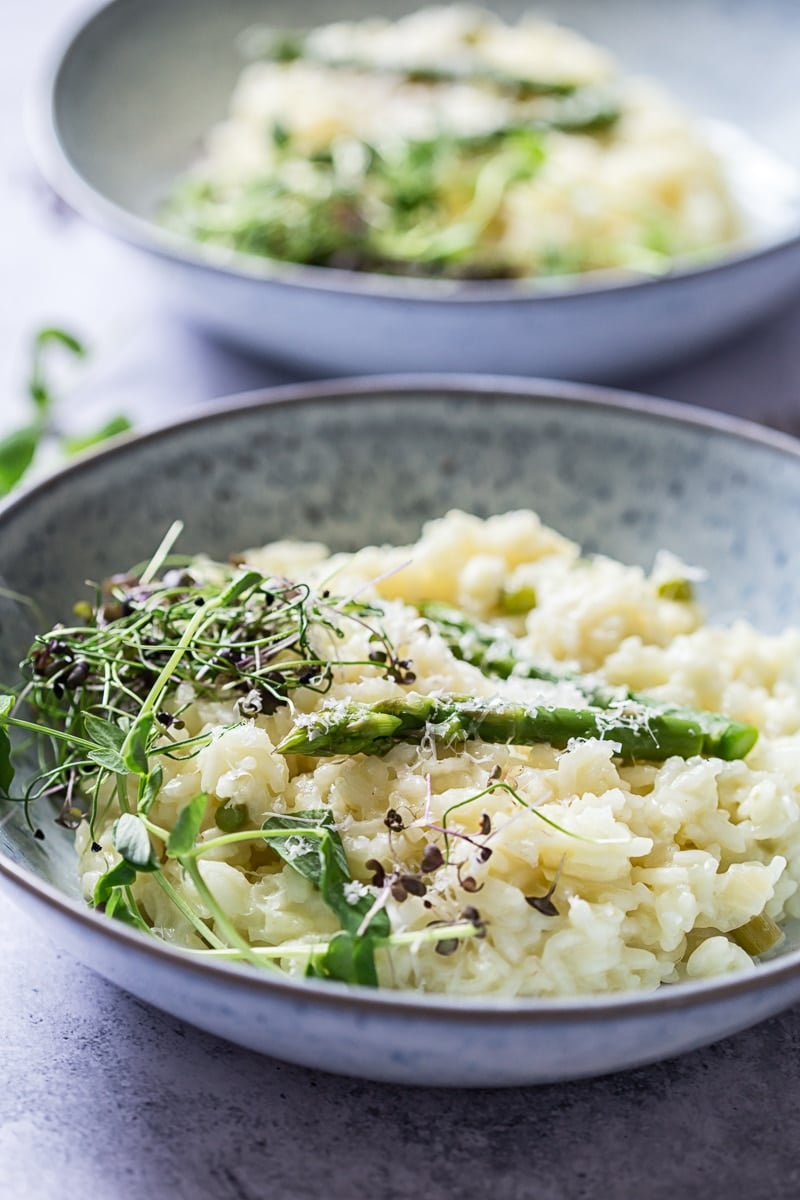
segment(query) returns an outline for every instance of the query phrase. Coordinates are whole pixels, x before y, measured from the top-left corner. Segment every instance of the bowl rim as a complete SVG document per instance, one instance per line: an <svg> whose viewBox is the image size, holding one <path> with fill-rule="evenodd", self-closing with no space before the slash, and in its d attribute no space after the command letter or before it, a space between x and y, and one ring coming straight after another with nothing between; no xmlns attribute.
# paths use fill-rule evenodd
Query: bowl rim
<svg viewBox="0 0 800 1200"><path fill-rule="evenodd" d="M155 965L195 974L219 985L227 979L233 987L334 1007L343 1006L376 1016L388 1012L410 1019L429 1018L462 1023L574 1023L577 1019L592 1023L725 1002L800 978L800 948L760 963L753 971L670 985L648 992L636 991L549 999L533 997L509 998L475 997L453 998L445 994L367 988L256 971L236 962L202 959L100 915L33 874L0 850L0 880L47 908L122 949L151 958ZM800 440L738 417L623 390L557 381L509 377L425 374L372 376L294 384L254 390L221 399L202 411L174 419L142 433L122 434L106 446L96 447L41 482L27 485L0 503L0 538L4 526L30 504L68 484L73 475L91 472L96 463L143 451L153 442L180 436L183 432L261 410L266 415L275 410L344 400L364 404L439 393L440 399L492 397L528 404L555 400L566 407L611 411L659 424L687 427L764 447L800 461Z"/></svg>
<svg viewBox="0 0 800 1200"><path fill-rule="evenodd" d="M211 270L229 279L286 285L306 291L365 297L375 301L404 301L428 304L507 304L555 302L592 302L595 296L637 294L643 288L684 283L719 275L755 262L766 261L800 245L800 223L783 237L772 237L751 247L736 247L703 264L684 262L659 276L630 275L612 268L576 276L506 280L456 280L403 276L300 264L247 254L193 241L169 230L109 198L80 171L68 155L60 135L57 99L61 77L79 43L97 23L106 20L114 10L133 7L131 0L103 0L72 21L55 41L40 79L30 94L25 118L33 156L45 180L66 203L83 218L130 245L191 270Z"/></svg>

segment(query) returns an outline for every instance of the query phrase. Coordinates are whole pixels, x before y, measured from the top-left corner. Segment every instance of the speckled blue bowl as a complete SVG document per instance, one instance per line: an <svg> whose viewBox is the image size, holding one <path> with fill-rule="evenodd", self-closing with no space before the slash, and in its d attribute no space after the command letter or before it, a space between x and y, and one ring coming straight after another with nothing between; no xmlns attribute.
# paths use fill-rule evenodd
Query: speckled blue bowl
<svg viewBox="0 0 800 1200"><path fill-rule="evenodd" d="M713 618L749 617L769 631L796 620L800 605L796 534L800 506L800 448L788 438L731 419L634 396L561 384L452 378L306 385L264 393L97 453L4 505L0 512L0 584L34 599L46 622L66 614L87 577L99 578L146 557L168 523L178 516L187 523L183 549L224 555L232 549L286 536L322 538L339 549L370 541L411 539L423 521L456 506L482 514L526 506L588 547L647 565L661 546L711 571L702 596ZM800 999L800 940L790 934L784 952L749 975L664 988L660 992L561 1002L452 1000L411 993L375 992L322 982L284 980L233 965L199 962L85 908L78 895L70 835L45 821L46 842L34 840L16 809L0 821L0 882L69 952L136 995L188 1021L255 1050L326 1069L379 1080L461 1086L506 1085L569 1079L637 1065L699 1046L755 1023ZM0 598L0 679L10 679L33 630L30 608Z"/></svg>

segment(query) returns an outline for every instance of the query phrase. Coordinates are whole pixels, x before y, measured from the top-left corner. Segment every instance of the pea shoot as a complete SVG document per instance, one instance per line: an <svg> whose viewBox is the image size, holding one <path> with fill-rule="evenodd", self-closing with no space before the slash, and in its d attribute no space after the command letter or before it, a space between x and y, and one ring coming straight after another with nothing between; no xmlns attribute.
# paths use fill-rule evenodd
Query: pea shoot
<svg viewBox="0 0 800 1200"><path fill-rule="evenodd" d="M252 569L240 560L201 567L172 551L182 526L176 521L149 562L94 585L92 601L79 601L75 623L57 626L37 637L20 667L24 682L17 695L0 696L0 795L23 803L34 837L45 838L31 817L38 800L60 801L59 823L71 829L88 820L94 853L104 851L96 831L111 799L119 809L110 838L117 857L97 879L91 900L96 908L141 930L151 931L132 889L139 875L151 875L209 952L225 952L259 967L274 967L282 954L252 947L220 905L202 870L203 857L218 847L244 842L256 843L312 882L341 923L341 931L324 945L315 941L306 945L309 974L376 987L375 951L394 944L386 911L351 874L341 838L328 809L272 816L254 829L245 804L217 803L212 830L199 837L209 811L209 797L200 793L182 809L170 830L152 819L168 760L190 757L212 742L212 733L188 734L175 696L184 684L195 698L235 699L236 725L289 705L298 688L323 694L331 687L334 669L347 663L320 653L317 644L341 640L343 624L351 620L367 627L370 644L380 643L383 652L356 663L397 682L414 677L375 621L381 610ZM15 796L17 750L9 733L33 734L38 763ZM173 884L168 866L173 860L192 883L201 905L199 912ZM468 921L450 936L473 936Z"/></svg>

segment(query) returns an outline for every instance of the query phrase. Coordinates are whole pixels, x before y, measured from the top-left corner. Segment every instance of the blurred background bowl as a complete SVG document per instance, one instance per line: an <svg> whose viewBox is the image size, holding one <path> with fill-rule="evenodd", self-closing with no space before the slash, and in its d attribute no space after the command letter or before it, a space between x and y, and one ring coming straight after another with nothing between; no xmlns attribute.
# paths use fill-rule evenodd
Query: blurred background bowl
<svg viewBox="0 0 800 1200"><path fill-rule="evenodd" d="M767 631L781 630L800 612L795 529L800 507L800 449L790 438L729 418L641 397L558 383L429 378L302 385L232 400L209 414L116 445L63 471L0 508L0 679L11 680L35 630L67 615L89 579L100 579L149 557L167 526L178 517L186 523L179 551L226 557L232 550L283 537L323 539L336 549L354 549L368 542L412 540L423 522L456 505L482 515L527 506L585 546L649 568L659 547L710 570L700 596L714 619L748 618ZM38 806L34 815L46 838L34 838L20 804L0 813L0 883L43 924L60 947L147 1002L251 1049L328 1070L403 1083L468 1086L522 1084L595 1075L677 1054L751 1025L800 999L800 939L792 929L779 955L748 973L641 993L560 1000L453 998L346 987L198 959L88 909L80 898L72 836ZM7 589L27 596L38 608L19 603Z"/></svg>
<svg viewBox="0 0 800 1200"><path fill-rule="evenodd" d="M723 124L709 124L748 210L764 219L753 246L699 268L677 269L664 278L630 281L609 275L589 282L465 282L401 278L258 260L194 245L159 228L154 216L176 178L196 157L207 129L224 115L241 65L235 38L254 21L299 26L379 12L396 17L422 5L388 0L352 0L332 6L315 0L111 0L69 39L37 99L32 127L38 159L49 182L75 209L113 234L146 250L160 269L161 285L177 307L222 338L305 375L418 370L458 370L617 379L693 354L764 316L800 287L800 115L796 101L796 46L800 31L800 9L786 0L737 3L735 21L725 0L605 0L552 0L547 12L612 49L629 70L651 74L697 114ZM501 1L490 6L508 17L531 8L531 4Z"/></svg>

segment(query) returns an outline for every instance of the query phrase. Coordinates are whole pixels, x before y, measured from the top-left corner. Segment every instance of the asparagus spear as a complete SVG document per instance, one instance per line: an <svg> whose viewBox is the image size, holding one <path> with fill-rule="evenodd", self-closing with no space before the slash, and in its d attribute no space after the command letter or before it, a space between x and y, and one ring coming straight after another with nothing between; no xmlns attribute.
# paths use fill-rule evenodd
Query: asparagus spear
<svg viewBox="0 0 800 1200"><path fill-rule="evenodd" d="M401 63L389 64L363 57L324 54L313 46L306 31L294 29L260 29L249 32L246 49L250 57L283 63L302 60L333 69L352 70L363 72L398 74L412 82L436 84L463 83L487 84L511 93L518 98L528 98L543 95L569 96L579 90L580 85L568 80L538 80L482 64Z"/></svg>
<svg viewBox="0 0 800 1200"><path fill-rule="evenodd" d="M567 80L549 80L535 79L477 62L460 64L387 63L356 56L327 55L315 48L303 30L256 30L249 36L247 46L250 56L272 62L285 63L303 60L329 69L397 75L412 83L443 85L459 83L490 87L521 101L551 97L554 103L532 116L525 128L552 128L567 132L598 132L616 122L620 115L619 104L609 87L580 84Z"/></svg>
<svg viewBox="0 0 800 1200"><path fill-rule="evenodd" d="M420 604L420 611L438 630L456 657L477 667L486 675L506 679L512 676L555 682L568 681L580 690L592 707L608 709L629 701L650 711L681 718L697 725L703 734L702 753L708 756L730 760L744 757L757 741L758 732L754 727L732 720L721 714L696 710L687 706L665 704L654 698L622 688L605 686L577 673L549 671L519 654L511 637L499 633L493 626L473 619L451 606L436 601Z"/></svg>
<svg viewBox="0 0 800 1200"><path fill-rule="evenodd" d="M704 734L696 721L624 703L613 709L573 709L527 705L499 698L428 697L413 693L401 698L369 704L346 701L336 702L296 721L295 726L277 748L279 752L326 756L361 753L382 755L397 743L419 743L426 734L432 734L438 742L449 745L475 739L491 743L530 745L545 743L564 749L572 739L600 738L618 743L620 757L626 760L661 761L673 755L688 758L703 752Z"/></svg>
<svg viewBox="0 0 800 1200"><path fill-rule="evenodd" d="M749 954L754 957L765 953L779 943L784 935L779 925L769 916L764 912L753 917L742 926L732 931L728 936Z"/></svg>
<svg viewBox="0 0 800 1200"><path fill-rule="evenodd" d="M518 133L534 133L549 130L556 130L566 133L591 133L600 132L610 127L619 119L621 112L618 101L609 93L585 89L571 97L554 102L527 118L508 122L474 134L452 135L452 140L463 149L478 151L491 148Z"/></svg>

